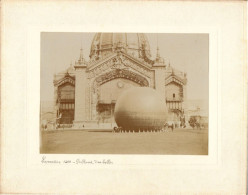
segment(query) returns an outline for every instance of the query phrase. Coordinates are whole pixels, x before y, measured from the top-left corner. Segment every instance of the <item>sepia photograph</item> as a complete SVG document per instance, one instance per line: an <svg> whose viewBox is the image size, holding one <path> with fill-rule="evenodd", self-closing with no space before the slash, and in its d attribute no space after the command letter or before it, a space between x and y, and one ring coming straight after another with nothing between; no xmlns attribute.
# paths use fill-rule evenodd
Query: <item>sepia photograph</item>
<svg viewBox="0 0 248 195"><path fill-rule="evenodd" d="M41 32L41 37L40 96L40 154L139 154L182 155L208 155L209 91L209 35L202 33L102 33L48 32Z"/></svg>
<svg viewBox="0 0 248 195"><path fill-rule="evenodd" d="M1 53L1 123L0 194L37 194L130 195L219 194L247 194L247 2L243 1L80 1L50 1L2 0L1 5L1 24L2 30Z"/></svg>

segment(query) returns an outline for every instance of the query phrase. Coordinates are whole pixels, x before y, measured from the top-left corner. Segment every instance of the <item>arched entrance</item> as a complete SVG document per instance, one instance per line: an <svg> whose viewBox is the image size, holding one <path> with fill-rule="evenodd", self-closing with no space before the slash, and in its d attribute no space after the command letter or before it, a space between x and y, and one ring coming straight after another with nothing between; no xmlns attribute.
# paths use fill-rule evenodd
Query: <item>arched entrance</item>
<svg viewBox="0 0 248 195"><path fill-rule="evenodd" d="M92 90L92 100L91 105L92 115L91 115L93 120L97 120L100 123L110 123L114 122L113 116L115 104L117 99L121 94L121 93L129 88L134 87L148 87L149 83L147 79L135 73L128 70L123 70L118 69L111 71L100 76L95 79L93 83Z"/></svg>

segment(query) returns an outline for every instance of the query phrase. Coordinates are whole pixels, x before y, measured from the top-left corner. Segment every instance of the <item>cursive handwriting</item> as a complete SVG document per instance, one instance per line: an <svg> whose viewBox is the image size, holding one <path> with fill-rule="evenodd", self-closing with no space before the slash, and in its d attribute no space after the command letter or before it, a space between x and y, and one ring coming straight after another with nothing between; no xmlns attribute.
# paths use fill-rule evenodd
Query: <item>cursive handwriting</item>
<svg viewBox="0 0 248 195"><path fill-rule="evenodd" d="M68 159L62 160L47 160L46 156L42 156L41 163L44 164L73 164L80 165L78 164L84 165L82 164L92 165L96 164L109 165L114 164L112 163L114 162L109 159L97 160L93 159L95 160L79 159L80 158L73 160Z"/></svg>
<svg viewBox="0 0 248 195"><path fill-rule="evenodd" d="M60 164L61 162L57 160L46 160L46 156L43 156L41 162L43 163L56 164Z"/></svg>

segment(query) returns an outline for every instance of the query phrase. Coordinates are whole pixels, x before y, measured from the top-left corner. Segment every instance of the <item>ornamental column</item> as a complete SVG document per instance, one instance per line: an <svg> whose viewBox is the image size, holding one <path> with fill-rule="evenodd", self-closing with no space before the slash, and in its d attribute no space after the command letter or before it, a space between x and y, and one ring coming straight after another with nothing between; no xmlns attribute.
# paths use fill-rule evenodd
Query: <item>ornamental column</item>
<svg viewBox="0 0 248 195"><path fill-rule="evenodd" d="M54 103L53 101L54 107L52 108L54 108L53 112L54 116L54 129L59 121L58 120L59 115L58 117L60 102L59 104L58 89L58 85L56 81L57 81L56 75L54 73L54 80L53 78L54 88Z"/></svg>
<svg viewBox="0 0 248 195"><path fill-rule="evenodd" d="M86 65L84 64L77 64L74 66L76 71L75 91L75 110L74 121L73 123L75 128L83 128L83 124L85 127L86 119L86 90L87 84L86 69Z"/></svg>
<svg viewBox="0 0 248 195"><path fill-rule="evenodd" d="M157 45L157 51L156 55L155 64L154 63L153 67L155 71L155 89L160 93L164 100L164 101L166 105L166 98L165 81L165 75L166 77L165 69L166 65L165 67L164 59L160 56L159 48Z"/></svg>
<svg viewBox="0 0 248 195"><path fill-rule="evenodd" d="M155 71L155 89L160 93L163 98L166 104L166 98L165 81L165 65L163 64L155 64L154 63L153 68Z"/></svg>
<svg viewBox="0 0 248 195"><path fill-rule="evenodd" d="M183 90L183 99L182 108L184 111L184 112L186 123L189 119L188 112L188 108L187 93L187 77L186 73L184 73L184 77Z"/></svg>
<svg viewBox="0 0 248 195"><path fill-rule="evenodd" d="M58 86L54 86L54 109L55 123L56 121L56 120L58 117L59 104L58 99Z"/></svg>

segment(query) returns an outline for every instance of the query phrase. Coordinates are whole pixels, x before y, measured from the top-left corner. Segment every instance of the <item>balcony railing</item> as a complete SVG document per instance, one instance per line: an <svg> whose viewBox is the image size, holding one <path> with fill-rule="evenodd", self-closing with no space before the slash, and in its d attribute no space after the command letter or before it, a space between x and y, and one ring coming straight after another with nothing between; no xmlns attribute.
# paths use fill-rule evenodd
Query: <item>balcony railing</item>
<svg viewBox="0 0 248 195"><path fill-rule="evenodd" d="M60 103L74 103L75 101L75 99L60 99Z"/></svg>
<svg viewBox="0 0 248 195"><path fill-rule="evenodd" d="M176 100L178 101L173 100L175 101L166 101L167 108L171 110L175 110L174 109L178 110L182 110L183 109L182 105L182 101Z"/></svg>
<svg viewBox="0 0 248 195"><path fill-rule="evenodd" d="M171 102L182 102L183 100L183 98L166 98L166 101Z"/></svg>

